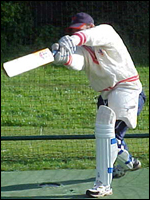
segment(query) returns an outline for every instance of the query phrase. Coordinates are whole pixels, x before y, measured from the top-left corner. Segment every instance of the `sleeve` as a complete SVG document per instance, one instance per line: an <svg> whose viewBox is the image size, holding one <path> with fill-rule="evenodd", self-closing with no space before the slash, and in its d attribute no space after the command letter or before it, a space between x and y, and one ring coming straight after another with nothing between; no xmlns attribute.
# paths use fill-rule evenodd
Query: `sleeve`
<svg viewBox="0 0 150 200"><path fill-rule="evenodd" d="M115 41L119 39L118 35L115 30L114 30L112 26L104 24L98 26L96 26L92 28L80 31L75 33L71 36L73 40L75 40L77 45L79 46L83 45L90 46L110 46L113 40L114 41Z"/></svg>
<svg viewBox="0 0 150 200"><path fill-rule="evenodd" d="M68 62L65 64L64 65L69 69L77 70L78 71L83 70L85 62L84 63L85 57L84 59L83 53L81 47L77 47L77 49L76 53L70 55Z"/></svg>

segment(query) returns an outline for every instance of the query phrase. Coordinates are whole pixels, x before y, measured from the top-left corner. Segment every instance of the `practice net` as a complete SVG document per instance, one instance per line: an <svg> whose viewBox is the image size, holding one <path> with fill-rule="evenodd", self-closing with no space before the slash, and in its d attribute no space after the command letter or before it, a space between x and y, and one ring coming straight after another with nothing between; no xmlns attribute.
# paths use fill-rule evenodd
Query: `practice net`
<svg viewBox="0 0 150 200"><path fill-rule="evenodd" d="M67 69L62 66L56 66L49 64L12 78L7 78L2 69L1 78L1 135L3 140L1 142L1 158L2 170L12 170L64 168L95 168L95 139L86 138L87 135L94 135L94 131L96 111L96 104L99 94L92 90L84 72L79 72ZM127 130L127 134L137 134L136 138L125 138L131 154L142 159L143 165L148 167L149 147L149 84L148 45L148 1L123 1L107 1L77 2L67 1L63 2L59 1L38 1L24 2L20 1L20 3L14 2L2 2L2 22L4 23L2 31L2 38L5 34L5 39L2 46L2 61L5 62L14 58L25 55L38 50L49 47L61 37L64 35L64 30L70 23L71 16L76 13L81 11L89 13L95 20L95 24L108 23L114 26L125 42L132 56L140 76L144 91L146 95L146 103L138 119L138 124L135 130ZM15 18L17 23L13 26L4 20L4 17L8 17L5 12L5 6L19 10L19 5L22 9L23 17L20 12ZM15 138L11 140L4 138L12 136L58 136L58 140L51 140L47 139L39 140L16 140ZM72 136L77 135L85 135L85 139L60 139L59 136ZM22 23L19 19L26 21L20 30L17 29ZM140 134L147 134L147 137L141 138ZM26 12L30 18L25 15ZM6 49L5 43L8 44ZM21 18L17 18L19 14ZM24 32L24 34L18 31Z"/></svg>

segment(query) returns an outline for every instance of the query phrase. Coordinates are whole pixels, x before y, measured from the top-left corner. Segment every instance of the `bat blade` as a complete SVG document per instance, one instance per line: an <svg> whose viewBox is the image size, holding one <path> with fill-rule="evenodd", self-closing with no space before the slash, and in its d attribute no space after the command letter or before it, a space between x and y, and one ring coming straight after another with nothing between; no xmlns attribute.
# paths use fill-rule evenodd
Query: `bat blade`
<svg viewBox="0 0 150 200"><path fill-rule="evenodd" d="M16 76L25 72L29 71L38 67L54 61L54 58L52 52L47 48L44 49L30 54L29 54L25 56L20 57L16 59L6 62L3 65L3 67L7 75L10 77Z"/></svg>

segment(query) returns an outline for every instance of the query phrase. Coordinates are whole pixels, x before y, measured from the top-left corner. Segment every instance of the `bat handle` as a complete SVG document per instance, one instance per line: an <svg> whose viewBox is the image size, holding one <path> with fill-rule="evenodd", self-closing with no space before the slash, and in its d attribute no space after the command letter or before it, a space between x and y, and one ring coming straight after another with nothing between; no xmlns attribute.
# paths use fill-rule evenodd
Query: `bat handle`
<svg viewBox="0 0 150 200"><path fill-rule="evenodd" d="M52 53L54 57L55 55L58 51L59 50L54 50Z"/></svg>

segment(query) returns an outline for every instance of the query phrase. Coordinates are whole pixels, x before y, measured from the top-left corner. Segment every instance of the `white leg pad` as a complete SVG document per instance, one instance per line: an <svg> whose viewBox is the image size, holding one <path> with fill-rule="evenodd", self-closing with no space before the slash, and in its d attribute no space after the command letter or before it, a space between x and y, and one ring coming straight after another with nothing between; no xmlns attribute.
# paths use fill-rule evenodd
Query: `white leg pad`
<svg viewBox="0 0 150 200"><path fill-rule="evenodd" d="M121 166L126 170L129 170L133 168L133 163L131 157L130 159L130 155L129 153L126 149L125 150L123 145L121 145L121 142L122 141L118 140L117 139L118 143L119 148L118 146L118 152L117 163Z"/></svg>
<svg viewBox="0 0 150 200"><path fill-rule="evenodd" d="M110 185L112 181L112 179L113 165L117 157L118 151L117 141L115 137L115 128L116 116L114 112L111 108L101 105L103 106L100 106L97 112L95 129L96 145L96 184L102 183L104 185Z"/></svg>

